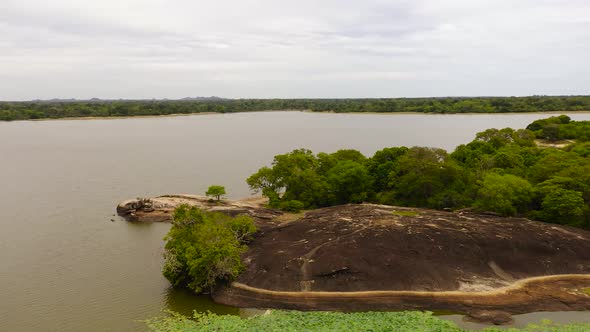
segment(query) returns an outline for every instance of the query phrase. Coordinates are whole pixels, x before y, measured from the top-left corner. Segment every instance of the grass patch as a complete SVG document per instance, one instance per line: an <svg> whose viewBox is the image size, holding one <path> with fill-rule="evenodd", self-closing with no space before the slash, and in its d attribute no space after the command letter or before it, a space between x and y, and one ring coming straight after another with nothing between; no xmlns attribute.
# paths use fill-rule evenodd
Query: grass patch
<svg viewBox="0 0 590 332"><path fill-rule="evenodd" d="M588 295L590 295L590 288L586 288L582 289L582 292Z"/></svg>
<svg viewBox="0 0 590 332"><path fill-rule="evenodd" d="M411 217L418 216L419 214L419 213L415 211L411 211L407 210L408 211L393 211L392 214L398 216L406 216Z"/></svg>

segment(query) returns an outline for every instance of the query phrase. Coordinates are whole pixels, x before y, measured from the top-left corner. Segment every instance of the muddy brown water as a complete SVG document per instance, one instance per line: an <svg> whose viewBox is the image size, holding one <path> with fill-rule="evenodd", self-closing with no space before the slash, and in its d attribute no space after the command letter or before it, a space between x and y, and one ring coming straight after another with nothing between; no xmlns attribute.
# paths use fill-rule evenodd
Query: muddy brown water
<svg viewBox="0 0 590 332"><path fill-rule="evenodd" d="M119 201L138 196L152 196L169 193L203 193L210 184L225 185L231 198L241 198L250 194L244 179L260 167L269 163L274 155L302 147L328 152L343 148L355 148L368 155L384 147L403 145L435 146L450 149L472 140L476 132L493 127L521 127L548 114L444 115L404 114L387 115L365 114L323 114L296 112L262 112L255 113L199 115L180 117L85 120L68 120L0 123L0 331L143 331L145 327L139 320L155 316L168 309L190 314L192 310L237 314L237 309L214 304L206 298L171 289L160 273L162 240L170 225L126 223L114 215L114 208ZM517 317L517 324L548 318L557 321L590 321L589 313L536 313ZM569 115L575 120L590 120L589 112Z"/></svg>

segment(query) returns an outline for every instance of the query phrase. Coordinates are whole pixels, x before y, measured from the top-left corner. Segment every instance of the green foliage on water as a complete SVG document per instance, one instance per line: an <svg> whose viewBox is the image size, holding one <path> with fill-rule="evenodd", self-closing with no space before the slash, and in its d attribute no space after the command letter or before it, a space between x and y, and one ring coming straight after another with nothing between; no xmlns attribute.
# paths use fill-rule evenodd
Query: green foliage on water
<svg viewBox="0 0 590 332"><path fill-rule="evenodd" d="M425 331L456 332L463 331L451 322L435 318L431 313L415 312L378 312L356 313L321 312L277 311L273 311L269 314L243 319L237 316L221 316L209 313L205 314L195 313L193 320L177 315L149 320L148 325L151 330L163 332L170 331L249 331L272 332L307 331L396 331Z"/></svg>
<svg viewBox="0 0 590 332"><path fill-rule="evenodd" d="M62 100L19 102L0 102L0 121L74 117L150 116L159 115L202 113L207 112L225 113L276 110L303 110L341 112L381 112L385 113L396 112L451 113L480 113L570 111L590 110L590 96L531 96L527 97L457 97L411 98L353 99L235 99L209 98L178 100L100 100L96 99L83 101L73 100Z"/></svg>
<svg viewBox="0 0 590 332"><path fill-rule="evenodd" d="M393 331L400 332L457 332L468 331L457 327L454 323L435 317L429 312L374 312L352 313L328 312L306 312L273 310L268 314L242 319L237 316L222 316L209 313L195 313L192 319L173 313L168 316L156 318L146 321L150 330L159 332L220 331L258 331L262 332L317 331L347 331L354 332L358 331L387 332ZM549 321L544 321L539 324L533 324L524 329L508 328L488 328L482 331L489 332L575 332L590 331L590 324L572 324L560 325L554 324Z"/></svg>
<svg viewBox="0 0 590 332"><path fill-rule="evenodd" d="M218 282L229 281L235 278L243 269L240 256L248 248L244 245L256 230L252 219L246 216L238 216L233 218L220 213L209 213L187 205L182 205L175 210L173 217L173 225L166 237L165 254L165 262L163 268L163 273L173 286L187 287L197 293L206 292L213 288Z"/></svg>
<svg viewBox="0 0 590 332"><path fill-rule="evenodd" d="M493 327L487 328L482 331L486 332L585 332L590 331L590 323L580 323L560 324L556 324L548 320L544 320L537 324L530 324L526 327L521 329L519 328L501 328Z"/></svg>
<svg viewBox="0 0 590 332"><path fill-rule="evenodd" d="M472 142L459 146L451 153L441 149L421 147L393 147L379 150L370 158L355 150L341 150L331 154L323 153L316 154L306 149L298 149L288 153L275 156L271 166L262 168L247 179L250 188L268 197L270 206L294 211L350 203L370 202L390 205L442 209L457 209L471 207L483 212L493 212L506 216L523 216L543 221L581 227L590 227L590 141L590 121L571 121L566 115L532 122L528 129L491 129L478 133ZM576 142L564 148L540 147L535 144L536 134L543 135L546 126L555 126Z"/></svg>

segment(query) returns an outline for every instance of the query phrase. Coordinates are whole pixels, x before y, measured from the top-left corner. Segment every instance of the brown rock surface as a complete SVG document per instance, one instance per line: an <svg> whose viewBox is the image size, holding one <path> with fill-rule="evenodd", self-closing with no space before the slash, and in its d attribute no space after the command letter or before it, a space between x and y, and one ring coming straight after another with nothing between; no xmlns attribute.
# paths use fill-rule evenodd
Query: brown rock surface
<svg viewBox="0 0 590 332"><path fill-rule="evenodd" d="M542 223L520 218L506 218L462 212L458 213L367 204L338 206L310 211L302 218L258 233L244 257L247 267L232 287L219 289L213 294L216 301L237 306L291 308L314 310L375 310L408 309L451 310L463 312L478 310L500 310L511 313L517 313L541 310L590 310L590 295L580 290L590 285L590 232L569 227Z"/></svg>
<svg viewBox="0 0 590 332"><path fill-rule="evenodd" d="M469 319L500 324L510 322L510 314L543 311L590 310L590 231L518 218L505 218L489 214L476 214L468 211L450 212L369 204L345 205L313 210L303 214L283 214L278 211L264 208L265 201L259 198L237 201L212 202L208 197L191 195L165 195L147 200L136 199L123 202L116 208L119 214L132 221L169 221L175 208L183 203L232 215L245 214L253 217L259 229L243 258L247 268L231 286L218 288L212 295L215 301L235 306L313 310L446 310L471 314Z"/></svg>

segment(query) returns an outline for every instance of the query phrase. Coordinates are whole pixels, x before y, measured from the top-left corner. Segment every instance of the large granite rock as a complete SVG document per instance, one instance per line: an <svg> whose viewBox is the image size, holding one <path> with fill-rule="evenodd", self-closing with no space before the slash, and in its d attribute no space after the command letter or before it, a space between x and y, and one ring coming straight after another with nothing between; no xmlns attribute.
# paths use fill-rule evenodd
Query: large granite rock
<svg viewBox="0 0 590 332"><path fill-rule="evenodd" d="M266 201L259 197L255 197L242 200L226 200L216 201L204 196L182 194L180 195L165 195L153 198L140 198L128 200L119 203L116 209L118 214L129 221L152 222L170 222L175 208L183 204L187 204L191 206L195 206L207 211L214 212L219 212L234 216L241 214L249 215L257 221L270 220L282 214L280 211L264 208Z"/></svg>
<svg viewBox="0 0 590 332"><path fill-rule="evenodd" d="M462 312L474 312L473 317L498 323L508 322L508 318L500 315L486 314L487 310L519 313L543 310L590 310L590 296L586 291L590 286L590 231L518 218L508 218L464 212L450 212L367 204L355 205L351 204L308 211L303 218L269 229L255 237L244 257L246 269L231 287L220 288L212 295L216 301L236 306L314 310L448 310Z"/></svg>

